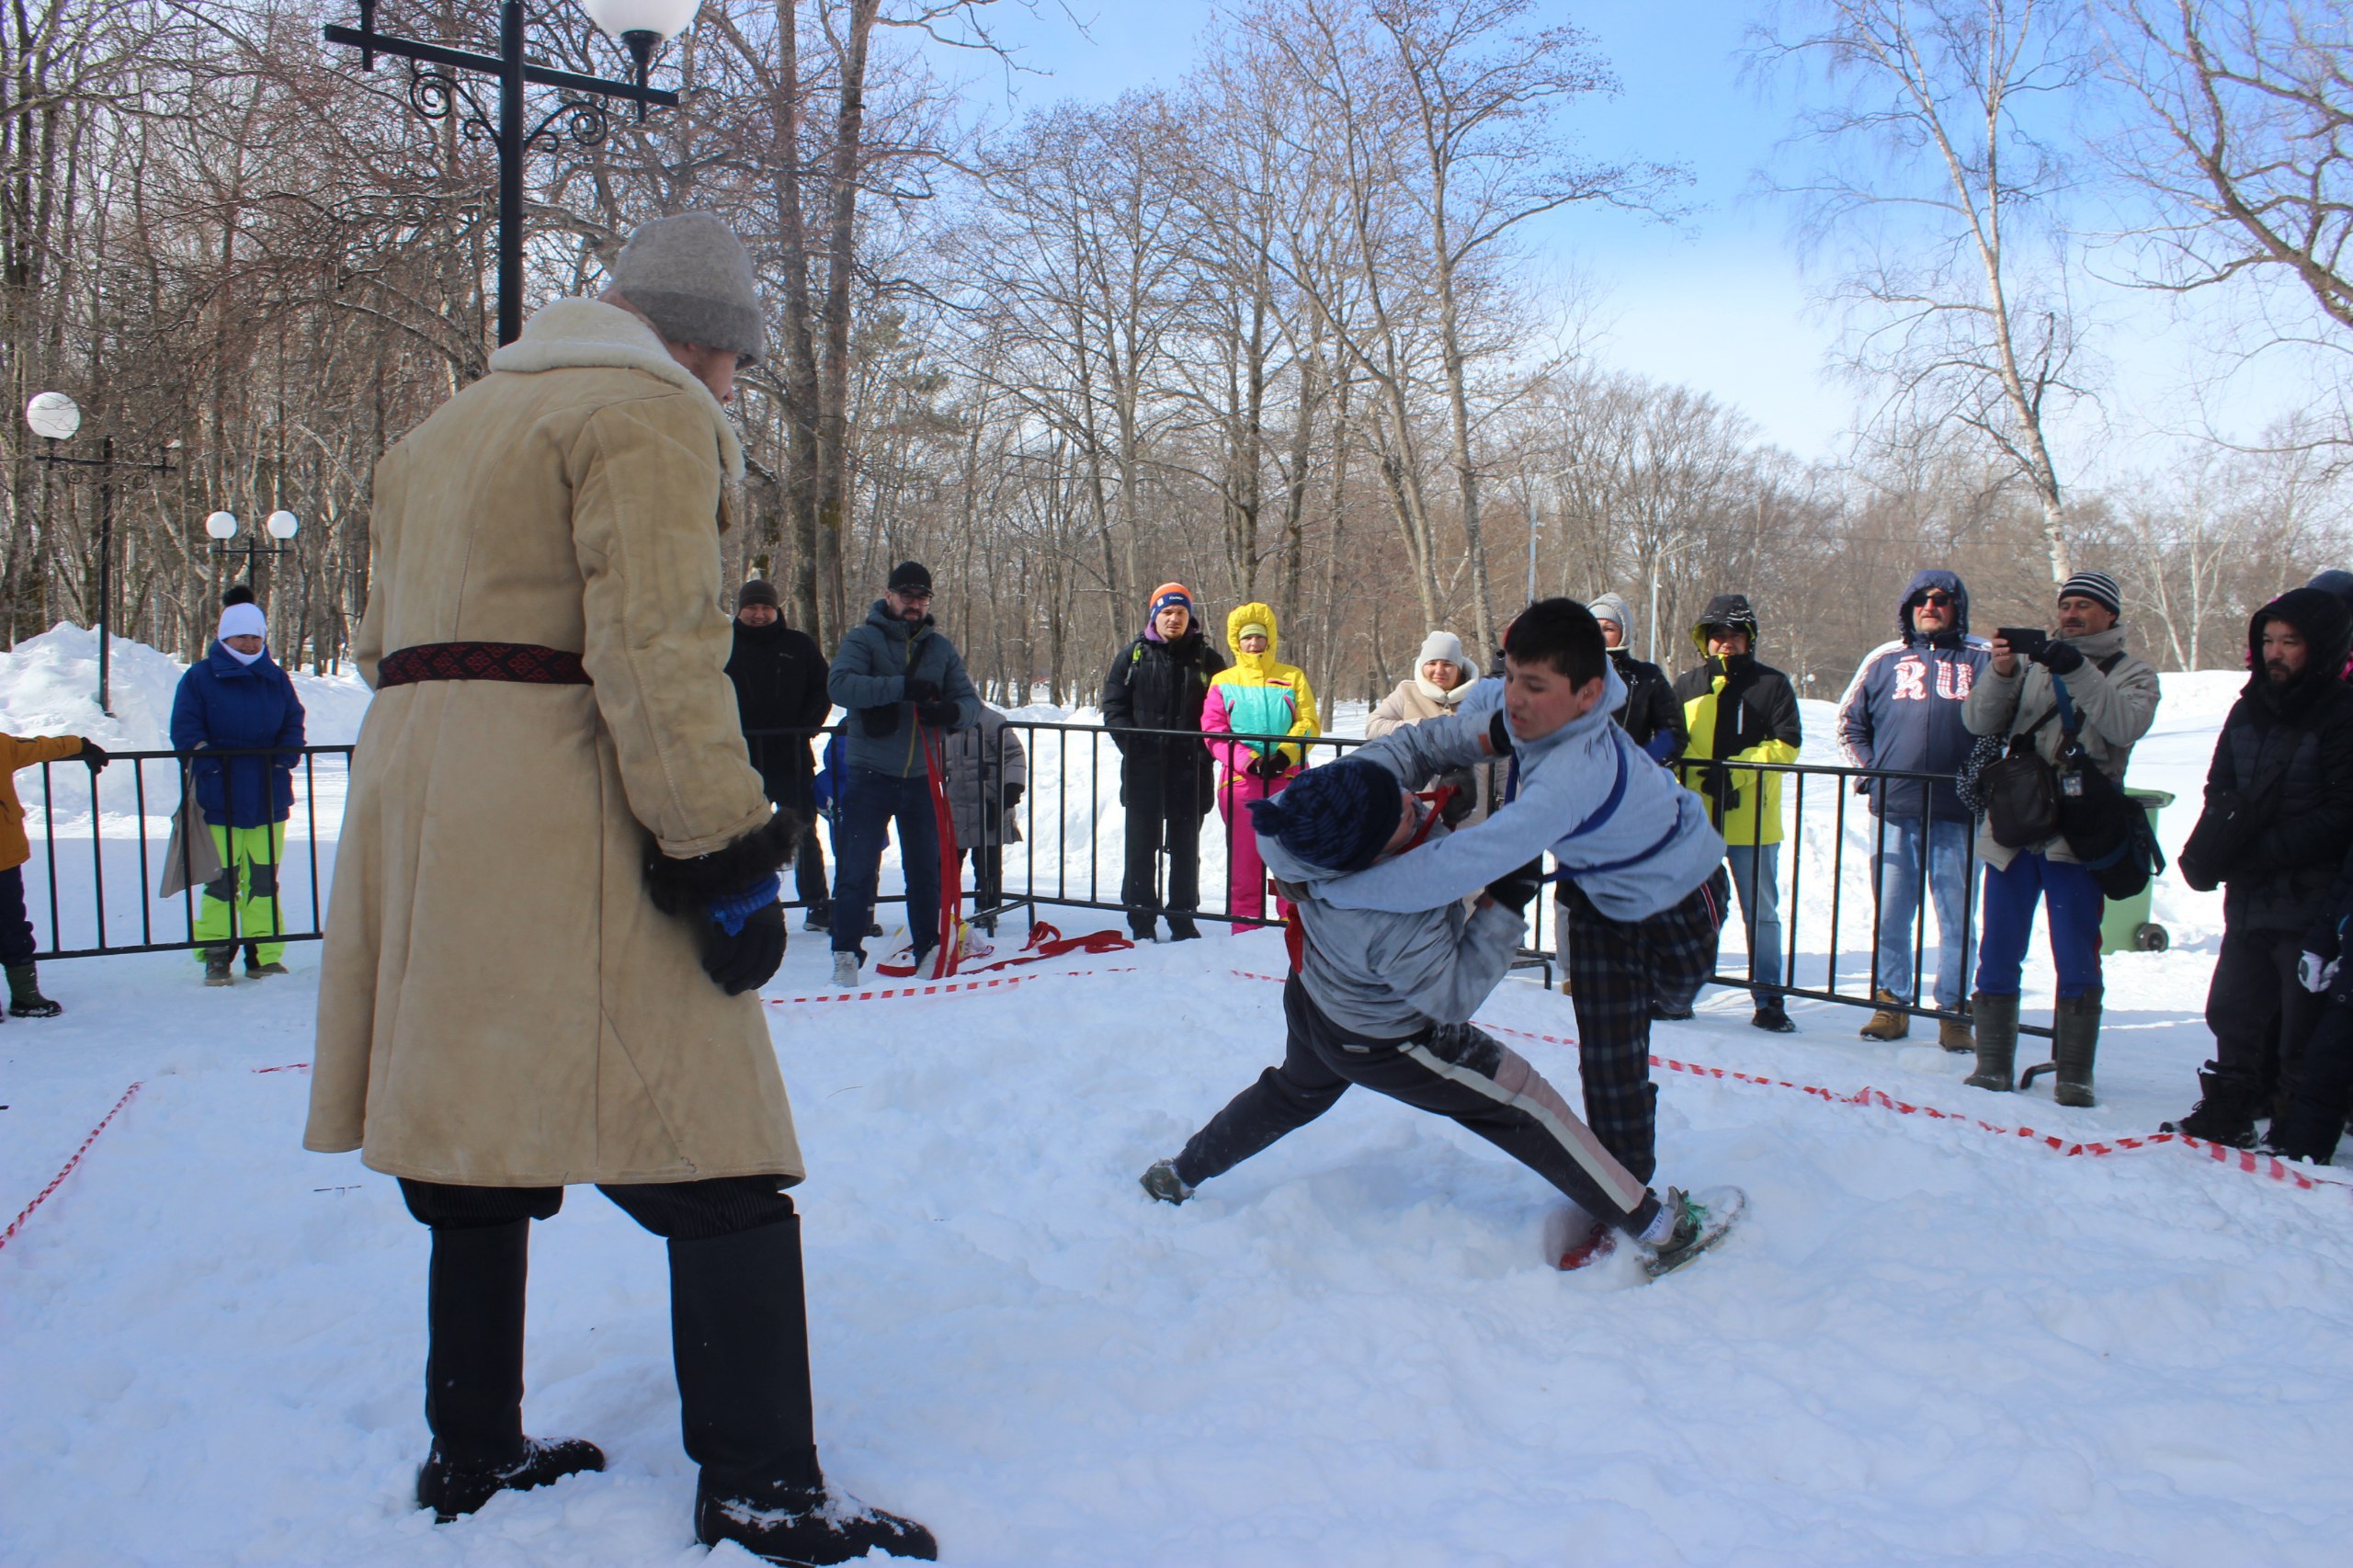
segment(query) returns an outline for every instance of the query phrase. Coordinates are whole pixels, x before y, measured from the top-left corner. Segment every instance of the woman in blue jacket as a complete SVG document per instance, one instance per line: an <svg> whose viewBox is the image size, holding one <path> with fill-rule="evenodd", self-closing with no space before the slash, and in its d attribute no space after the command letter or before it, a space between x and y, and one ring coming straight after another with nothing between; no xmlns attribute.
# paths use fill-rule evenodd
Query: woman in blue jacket
<svg viewBox="0 0 2353 1568"><path fill-rule="evenodd" d="M304 742L304 712L288 676L266 653L267 619L257 605L245 601L226 606L212 649L180 679L169 733L176 750L256 754L195 757L188 766L189 779L224 869L204 888L194 929L210 986L233 984L231 964L240 937L244 940L247 978L285 973L283 943L256 941L280 931L278 870L293 796L291 777Z"/></svg>

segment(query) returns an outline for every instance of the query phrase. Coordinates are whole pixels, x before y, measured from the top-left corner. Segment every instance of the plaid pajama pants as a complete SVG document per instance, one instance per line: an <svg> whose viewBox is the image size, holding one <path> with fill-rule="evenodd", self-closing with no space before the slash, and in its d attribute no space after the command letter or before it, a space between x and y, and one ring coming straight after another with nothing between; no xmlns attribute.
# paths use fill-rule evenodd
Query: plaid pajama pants
<svg viewBox="0 0 2353 1568"><path fill-rule="evenodd" d="M1650 1010L1654 997L1677 1010L1687 1007L1715 966L1719 934L1725 908L1725 874L1720 867L1708 881L1668 909L1638 921L1619 921L1604 915L1568 880L1556 884L1567 929L1574 1006L1579 1031L1579 1065L1587 1124L1620 1163L1644 1183L1655 1173L1655 1088L1649 1074Z"/></svg>

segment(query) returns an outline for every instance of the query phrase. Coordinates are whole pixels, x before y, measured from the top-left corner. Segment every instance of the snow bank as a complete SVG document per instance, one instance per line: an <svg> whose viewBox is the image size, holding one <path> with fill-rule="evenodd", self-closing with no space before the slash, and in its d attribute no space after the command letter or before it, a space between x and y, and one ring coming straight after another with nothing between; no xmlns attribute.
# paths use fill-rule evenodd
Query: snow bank
<svg viewBox="0 0 2353 1568"><path fill-rule="evenodd" d="M169 750L168 730L174 695L187 665L153 647L118 636L109 640L108 683L112 719L97 708L98 639L97 631L63 621L0 655L0 731L16 734L82 733L110 750ZM347 744L355 740L371 693L355 673L325 676L292 670L289 675L304 707L309 738L313 744Z"/></svg>

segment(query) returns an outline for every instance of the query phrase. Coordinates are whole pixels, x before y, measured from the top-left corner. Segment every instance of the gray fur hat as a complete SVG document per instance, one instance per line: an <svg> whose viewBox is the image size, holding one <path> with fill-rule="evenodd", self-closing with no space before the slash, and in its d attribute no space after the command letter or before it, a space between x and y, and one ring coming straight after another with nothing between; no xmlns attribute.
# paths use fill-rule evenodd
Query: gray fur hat
<svg viewBox="0 0 2353 1568"><path fill-rule="evenodd" d="M670 343L699 345L759 358L766 349L763 319L752 263L747 249L724 221L709 212L690 211L649 221L634 231L612 265L611 283Z"/></svg>

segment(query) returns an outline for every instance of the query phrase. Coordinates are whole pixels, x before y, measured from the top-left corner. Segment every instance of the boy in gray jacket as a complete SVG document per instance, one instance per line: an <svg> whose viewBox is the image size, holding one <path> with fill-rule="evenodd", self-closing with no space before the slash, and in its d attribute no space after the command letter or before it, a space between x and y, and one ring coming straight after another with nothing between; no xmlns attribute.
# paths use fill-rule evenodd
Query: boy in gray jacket
<svg viewBox="0 0 2353 1568"><path fill-rule="evenodd" d="M1699 799L1643 752L1609 716L1627 700L1592 612L1570 599L1548 599L1528 607L1506 632L1506 680L1464 700L1457 713L1395 732L1351 755L1379 764L1400 781L1415 780L1496 756L1513 759L1505 801L1486 822L1328 885L1323 895L1336 908L1423 911L1471 894L1549 851L1553 855L1579 1036L1579 1066L1587 1123L1622 1165L1645 1181L1655 1169L1655 1090L1648 1073L1652 1006L1683 1016L1713 966L1724 906L1723 844Z"/></svg>
<svg viewBox="0 0 2353 1568"><path fill-rule="evenodd" d="M1719 1236L1739 1207L1736 1193L1702 1204L1672 1188L1663 1200L1617 1161L1530 1063L1468 1020L1506 973L1525 930L1521 914L1538 883L1522 873L1499 878L1470 913L1457 899L1412 914L1337 909L1323 897L1334 880L1392 858L1445 829L1433 813L1376 763L1350 758L1307 770L1282 796L1250 803L1266 865L1296 911L1295 967L1285 986L1286 1055L1191 1138L1176 1157L1154 1164L1141 1180L1153 1198L1181 1204L1198 1187L1321 1115L1354 1083L1454 1120L1519 1159L1597 1221L1642 1241L1653 1277L1686 1262Z"/></svg>

